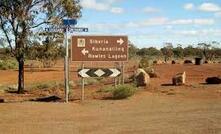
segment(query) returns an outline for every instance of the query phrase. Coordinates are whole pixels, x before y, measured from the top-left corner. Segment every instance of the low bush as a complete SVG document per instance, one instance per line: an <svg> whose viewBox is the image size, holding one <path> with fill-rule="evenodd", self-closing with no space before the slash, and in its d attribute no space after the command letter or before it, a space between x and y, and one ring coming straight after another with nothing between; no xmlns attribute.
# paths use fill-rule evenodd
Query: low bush
<svg viewBox="0 0 221 134"><path fill-rule="evenodd" d="M116 87L115 87L112 92L113 98L114 99L124 99L129 97L133 95L134 95L134 94L136 90L134 86L128 85L120 85Z"/></svg>
<svg viewBox="0 0 221 134"><path fill-rule="evenodd" d="M59 88L63 88L64 86L63 82L58 82L50 81L48 82L39 82L31 84L26 86L27 89L32 90L39 90L37 89L41 90L48 89ZM72 87L71 84L70 87Z"/></svg>
<svg viewBox="0 0 221 134"><path fill-rule="evenodd" d="M153 63L151 59L147 57L143 57L140 61L139 64L139 68L145 68L150 67L154 64Z"/></svg>
<svg viewBox="0 0 221 134"><path fill-rule="evenodd" d="M95 78L88 78L84 79L84 85L92 85L98 83L99 83L100 80ZM82 80L78 80L77 85L80 86L82 85Z"/></svg>
<svg viewBox="0 0 221 134"><path fill-rule="evenodd" d="M119 85L115 87L114 86L110 86L101 88L98 92L106 94L108 94L109 97L107 98L117 99L115 100L120 99L125 99L133 95L134 95L134 94L136 90L136 85Z"/></svg>
<svg viewBox="0 0 221 134"><path fill-rule="evenodd" d="M98 92L107 93L112 93L114 89L114 87L110 86L106 87L102 87Z"/></svg>
<svg viewBox="0 0 221 134"><path fill-rule="evenodd" d="M18 65L16 61L14 60L1 60L0 63L0 70L4 70L13 69L17 69Z"/></svg>
<svg viewBox="0 0 221 134"><path fill-rule="evenodd" d="M52 87L51 83L38 83L36 86L37 89L46 89Z"/></svg>

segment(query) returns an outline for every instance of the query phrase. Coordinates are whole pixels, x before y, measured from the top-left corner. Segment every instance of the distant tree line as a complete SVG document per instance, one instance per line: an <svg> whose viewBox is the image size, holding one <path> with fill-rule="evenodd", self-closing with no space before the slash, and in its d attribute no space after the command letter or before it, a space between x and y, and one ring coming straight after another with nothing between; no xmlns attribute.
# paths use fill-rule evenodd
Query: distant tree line
<svg viewBox="0 0 221 134"><path fill-rule="evenodd" d="M136 56L143 57L148 57L163 58L165 62L169 60L170 59L182 59L188 57L193 57L191 58L197 57L202 58L206 60L213 60L219 58L221 58L221 48L214 46L219 46L219 43L215 42L211 42L213 43L200 43L195 47L192 46L194 45L189 45L186 47L182 47L181 45L177 45L177 47L173 47L173 45L171 44L166 44L163 48L159 49L155 48L156 47L141 48L137 48L134 44L130 43L129 46L129 57L131 58Z"/></svg>
<svg viewBox="0 0 221 134"><path fill-rule="evenodd" d="M166 62L170 59L181 59L189 57L190 58L198 57L203 58L206 60L213 60L219 58L221 58L221 48L217 47L214 47L214 45L205 43L200 43L195 47L192 46L194 45L190 45L186 47L182 47L181 45L177 45L177 47L173 47L172 45L167 45L160 49L158 49L154 47L142 48L138 48L133 44L130 41L129 46L129 58L138 57L136 56L142 57L146 57L163 58ZM46 38L42 43L37 42L33 42L26 50L26 59L31 60L37 60L42 62L44 66L45 67L49 67L53 66L56 61L57 60L63 58L65 54L65 50L63 46L55 41L51 40L50 38ZM8 57L10 57L10 49L8 48L0 48L0 58L2 59Z"/></svg>
<svg viewBox="0 0 221 134"><path fill-rule="evenodd" d="M63 58L65 54L65 50L63 46L58 43L54 42L54 41L47 38L46 39L46 40L41 43L37 42L34 42L26 48L25 53L25 59L28 60L35 60L40 61L43 65L43 67L51 67L55 64L57 60ZM10 49L6 47L7 48L0 48L0 59L8 59L12 56L10 52Z"/></svg>

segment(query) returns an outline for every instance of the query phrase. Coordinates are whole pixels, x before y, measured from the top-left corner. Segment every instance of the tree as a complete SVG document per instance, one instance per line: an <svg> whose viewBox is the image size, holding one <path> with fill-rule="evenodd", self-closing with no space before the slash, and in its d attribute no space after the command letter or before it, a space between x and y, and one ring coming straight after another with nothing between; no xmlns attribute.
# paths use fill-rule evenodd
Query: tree
<svg viewBox="0 0 221 134"><path fill-rule="evenodd" d="M179 58L183 58L184 56L184 51L182 47L178 46L179 47L173 48L174 57Z"/></svg>
<svg viewBox="0 0 221 134"><path fill-rule="evenodd" d="M24 93L24 68L25 52L30 44L34 39L35 32L47 26L52 27L60 25L62 18L66 17L77 18L81 16L81 8L78 0L0 0L0 24L1 30L5 37L10 48L11 54L15 57L18 62L19 66L18 77L18 93Z"/></svg>
<svg viewBox="0 0 221 134"><path fill-rule="evenodd" d="M204 58L206 59L204 60L213 60L215 58L217 50L216 52L215 50L217 49L213 46L218 45L220 45L218 42L214 41L210 43L199 43L198 45Z"/></svg>
<svg viewBox="0 0 221 134"><path fill-rule="evenodd" d="M129 41L128 45L129 43L129 58L135 57L138 50L139 50L133 43Z"/></svg>
<svg viewBox="0 0 221 134"><path fill-rule="evenodd" d="M172 57L174 53L173 52L173 48L172 44L168 43L167 43L165 47L161 48L161 52L163 53L165 62L167 62L168 59Z"/></svg>
<svg viewBox="0 0 221 134"><path fill-rule="evenodd" d="M157 48L151 47L147 48L144 48L140 49L137 53L138 55L143 57L146 56L155 56L159 57L161 54L161 50L160 52Z"/></svg>
<svg viewBox="0 0 221 134"><path fill-rule="evenodd" d="M64 56L64 54L65 50L63 46L59 45L57 42L52 40L48 37L44 42L43 40L43 44L41 44L38 42L34 42L28 49L27 54L26 54L28 59L35 60L37 60L43 63L43 67L51 67L56 64L57 59L58 59Z"/></svg>
<svg viewBox="0 0 221 134"><path fill-rule="evenodd" d="M202 50L202 54L205 59L208 60L209 58L209 50L211 49L212 45L211 44L203 43L199 43L198 45L201 50Z"/></svg>
<svg viewBox="0 0 221 134"><path fill-rule="evenodd" d="M184 47L183 54L184 52L184 57L188 57L201 56L202 55L200 49L199 48L195 48L191 45L187 46L185 49Z"/></svg>

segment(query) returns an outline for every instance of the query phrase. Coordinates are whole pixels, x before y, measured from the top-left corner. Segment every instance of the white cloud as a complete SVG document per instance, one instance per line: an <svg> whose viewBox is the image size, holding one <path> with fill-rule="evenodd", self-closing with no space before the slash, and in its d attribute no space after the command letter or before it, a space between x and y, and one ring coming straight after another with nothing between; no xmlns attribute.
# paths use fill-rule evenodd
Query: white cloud
<svg viewBox="0 0 221 134"><path fill-rule="evenodd" d="M170 20L167 18L163 17L159 17L157 18L153 18L137 23L141 26L152 26L156 25L154 26L159 25L212 25L216 22L215 21L214 19L204 19L200 18L196 19L184 19Z"/></svg>
<svg viewBox="0 0 221 134"><path fill-rule="evenodd" d="M81 3L82 7L85 8L92 9L100 11L108 10L110 7L110 5L103 3L99 3L95 0L82 0Z"/></svg>
<svg viewBox="0 0 221 134"><path fill-rule="evenodd" d="M218 5L214 3L205 3L201 4L198 8L198 10L208 12L216 12L221 11L221 7Z"/></svg>
<svg viewBox="0 0 221 134"><path fill-rule="evenodd" d="M108 11L112 13L117 13L115 14L123 13L124 9L122 8L116 7L112 7L113 4L117 2L119 2L119 0L108 0L104 1L92 0L81 0L81 2L80 2L82 7L87 9L91 9L99 11Z"/></svg>
<svg viewBox="0 0 221 134"><path fill-rule="evenodd" d="M194 24L199 25L212 25L216 22L215 21L214 19L195 19L193 20Z"/></svg>
<svg viewBox="0 0 221 134"><path fill-rule="evenodd" d="M134 22L128 22L125 26L129 28L135 28L139 27L139 24L138 24Z"/></svg>
<svg viewBox="0 0 221 134"><path fill-rule="evenodd" d="M221 17L221 12L217 12L216 14L215 12L215 17Z"/></svg>
<svg viewBox="0 0 221 134"><path fill-rule="evenodd" d="M163 17L159 17L157 18L152 18L139 23L140 25L145 26L161 25L163 25L167 24L168 20L168 18Z"/></svg>
<svg viewBox="0 0 221 134"><path fill-rule="evenodd" d="M113 7L112 9L111 7L111 12L116 14L120 14L124 12L124 9L122 8L117 7Z"/></svg>
<svg viewBox="0 0 221 134"><path fill-rule="evenodd" d="M216 22L215 21L214 19L204 19L200 18L196 19L186 19L170 20L169 18L163 17L159 17L157 18L151 18L146 20L140 21L132 21L124 23L103 23L91 24L85 25L90 29L93 31L103 32L105 31L111 33L114 31L118 31L124 29L129 29L127 30L135 29L135 28L139 31L140 29L149 27L154 26L162 26L168 30L172 30L177 25L198 25L196 26L203 25L212 25ZM193 35L197 33L193 31L193 30L191 31L183 31L179 34L189 34Z"/></svg>
<svg viewBox="0 0 221 134"><path fill-rule="evenodd" d="M177 25L192 25L190 24L195 25L212 25L216 22L215 21L214 19L182 19L178 20L175 20L170 22L170 24Z"/></svg>
<svg viewBox="0 0 221 134"><path fill-rule="evenodd" d="M215 36L221 36L221 29L205 29L201 30L190 30L178 31L174 31L173 33L178 35L191 36L204 36L208 35Z"/></svg>
<svg viewBox="0 0 221 134"><path fill-rule="evenodd" d="M172 25L168 25L164 28L166 28L166 30L170 30L174 28L173 27Z"/></svg>
<svg viewBox="0 0 221 134"><path fill-rule="evenodd" d="M184 5L184 9L189 10L193 10L195 7L196 6L192 3L188 3Z"/></svg>
<svg viewBox="0 0 221 134"><path fill-rule="evenodd" d="M176 31L173 33L180 35L191 36L199 34L198 33L198 31L194 30L189 30L187 31Z"/></svg>
<svg viewBox="0 0 221 134"><path fill-rule="evenodd" d="M191 19L180 19L176 20L169 22L174 25L184 25L193 24L193 20Z"/></svg>
<svg viewBox="0 0 221 134"><path fill-rule="evenodd" d="M142 10L146 13L156 13L160 12L160 9L155 8L151 7L146 7Z"/></svg>

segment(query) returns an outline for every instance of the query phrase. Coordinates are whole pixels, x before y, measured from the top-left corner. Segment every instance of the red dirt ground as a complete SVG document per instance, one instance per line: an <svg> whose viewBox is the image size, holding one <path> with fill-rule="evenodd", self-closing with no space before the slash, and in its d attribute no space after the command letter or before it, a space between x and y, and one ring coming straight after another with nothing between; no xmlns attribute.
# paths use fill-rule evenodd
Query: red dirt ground
<svg viewBox="0 0 221 134"><path fill-rule="evenodd" d="M133 97L125 100L103 100L103 94L97 92L101 87L109 86L102 83L96 85L86 86L86 101L80 103L80 87L72 88L73 96L70 97L74 100L68 104L60 103L51 103L25 102L19 103L16 101L22 101L41 96L45 96L53 94L58 95L63 95L63 89L34 91L30 91L23 95L19 95L10 93L0 93L0 98L5 98L12 101L8 103L0 104L0 134L40 134L44 133L49 134L59 134L63 133L80 134L141 134L145 133L156 134L217 134L221 134L221 85L208 85L204 84L206 77L221 75L221 64L206 64L201 66L176 64L178 65L162 64L154 67L160 77L151 79L151 85L145 88L141 88ZM31 73L29 68L26 69L25 78L26 83L30 84L38 82L55 81L63 81L63 71L62 64L49 70L45 69L37 69ZM17 80L17 71L0 71L0 84L15 84ZM170 86L172 76L179 72L186 71L187 77L187 82L185 86ZM71 80L78 80L76 71L81 65L71 65ZM133 70L133 65L131 64L126 66L126 70L131 70L125 75L130 75ZM109 66L103 63L99 66Z"/></svg>

